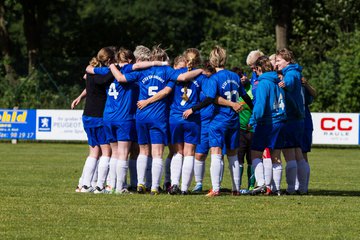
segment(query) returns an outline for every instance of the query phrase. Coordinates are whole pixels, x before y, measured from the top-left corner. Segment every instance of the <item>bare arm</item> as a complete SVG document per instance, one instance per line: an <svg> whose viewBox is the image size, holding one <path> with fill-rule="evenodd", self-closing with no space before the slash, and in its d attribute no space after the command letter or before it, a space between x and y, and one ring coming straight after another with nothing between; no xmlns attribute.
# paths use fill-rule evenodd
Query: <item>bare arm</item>
<svg viewBox="0 0 360 240"><path fill-rule="evenodd" d="M86 68L86 72L91 74L95 74L94 69L94 67L90 65L89 64Z"/></svg>
<svg viewBox="0 0 360 240"><path fill-rule="evenodd" d="M217 96L215 99L215 103L219 105L231 107L235 112L239 112L243 110L243 107L241 103L237 102L235 102L229 101L220 96Z"/></svg>
<svg viewBox="0 0 360 240"><path fill-rule="evenodd" d="M168 87L166 87L151 97L145 100L141 100L137 102L137 105L139 109L143 109L144 108L148 105L155 102L160 100L167 96L172 90L172 88Z"/></svg>
<svg viewBox="0 0 360 240"><path fill-rule="evenodd" d="M309 93L312 97L316 97L317 96L317 92L315 88L303 77L302 76L301 82L302 80L302 85L307 89Z"/></svg>
<svg viewBox="0 0 360 240"><path fill-rule="evenodd" d="M140 62L133 64L132 70L146 69L147 68L154 66L163 66L168 65L168 62L156 61L148 62L150 61L143 61L145 62Z"/></svg>
<svg viewBox="0 0 360 240"><path fill-rule="evenodd" d="M127 82L126 78L125 77L117 68L114 64L111 64L110 67L109 67L113 75L118 82Z"/></svg>
<svg viewBox="0 0 360 240"><path fill-rule="evenodd" d="M201 69L197 69L183 73L178 76L177 81L188 81L195 78L196 77L202 73L204 71Z"/></svg>
<svg viewBox="0 0 360 240"><path fill-rule="evenodd" d="M71 109L74 109L81 101L86 95L87 93L85 88L80 95L75 99L73 101L71 105Z"/></svg>

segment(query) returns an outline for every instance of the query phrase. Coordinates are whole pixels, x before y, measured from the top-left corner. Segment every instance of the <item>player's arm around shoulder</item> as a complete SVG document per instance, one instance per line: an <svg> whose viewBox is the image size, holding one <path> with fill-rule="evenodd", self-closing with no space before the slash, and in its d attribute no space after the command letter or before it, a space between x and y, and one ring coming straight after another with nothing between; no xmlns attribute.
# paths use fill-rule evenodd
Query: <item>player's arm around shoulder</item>
<svg viewBox="0 0 360 240"><path fill-rule="evenodd" d="M158 92L154 95L149 98L144 100L140 100L137 102L137 106L140 110L151 104L164 98L170 94L172 90L172 88L168 86L166 86L166 87Z"/></svg>
<svg viewBox="0 0 360 240"><path fill-rule="evenodd" d="M116 66L115 64L111 64L109 67L113 75L118 82L127 82L127 80L125 76L125 74L124 76Z"/></svg>

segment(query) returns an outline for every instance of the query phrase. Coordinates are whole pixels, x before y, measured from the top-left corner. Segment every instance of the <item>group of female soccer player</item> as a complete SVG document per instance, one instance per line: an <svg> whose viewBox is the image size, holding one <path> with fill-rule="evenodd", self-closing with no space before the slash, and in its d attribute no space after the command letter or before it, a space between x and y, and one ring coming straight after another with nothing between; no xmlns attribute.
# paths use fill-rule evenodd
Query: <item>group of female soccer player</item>
<svg viewBox="0 0 360 240"><path fill-rule="evenodd" d="M306 97L314 94L314 90L301 75L301 67L294 62L293 53L286 48L278 51L273 62L259 51L253 51L248 55L247 63L253 71L250 81L241 71L232 71L225 69L227 55L225 49L217 46L211 50L207 64L202 65L200 53L196 48L190 48L174 60L174 68L169 66L169 59L165 51L158 46L154 46L152 50L139 45L134 52L122 48L117 51L112 47L102 48L86 69L86 89L72 102L72 109L86 96L83 122L90 148L76 192L83 192L127 194L134 189L139 193L145 193L148 189L153 196L163 191L160 187L163 170L163 154L165 146L169 146L169 154L165 161L164 191L174 195L179 194L185 195L191 193L189 189L194 175L196 184L192 192L202 192L202 185L205 169L205 160L210 149L211 157L210 172L212 187L207 196L212 197L220 195L222 178L224 169L224 155L227 155L232 185L232 195L238 196L242 193L261 194L280 194L280 186L282 171L280 154L282 150L286 161L286 179L288 186L285 194L307 193L310 168L302 153L310 151L311 133L306 151L303 144L304 122L307 104L311 103L311 98ZM249 167L248 172L250 192L240 190L244 158L246 154ZM126 182L128 169L130 174L130 185ZM257 183L255 188L253 179L253 175Z"/></svg>

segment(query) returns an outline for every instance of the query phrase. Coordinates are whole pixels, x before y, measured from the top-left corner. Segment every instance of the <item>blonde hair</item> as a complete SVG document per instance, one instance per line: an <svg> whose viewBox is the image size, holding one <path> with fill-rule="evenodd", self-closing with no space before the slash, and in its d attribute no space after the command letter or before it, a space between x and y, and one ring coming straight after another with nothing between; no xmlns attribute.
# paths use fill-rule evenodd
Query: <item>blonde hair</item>
<svg viewBox="0 0 360 240"><path fill-rule="evenodd" d="M113 47L105 47L101 49L100 49L96 57L93 57L89 63L91 66L95 67L108 66L112 63L113 63L115 58L115 54L112 48Z"/></svg>
<svg viewBox="0 0 360 240"><path fill-rule="evenodd" d="M187 66L189 71L193 68L201 64L201 56L199 50L195 48L188 48L188 49L184 51L183 55L187 63Z"/></svg>
<svg viewBox="0 0 360 240"><path fill-rule="evenodd" d="M169 60L168 56L166 52L166 50L165 50L161 48L160 49L160 44L158 45L153 46L151 53L151 55L150 60L153 61L167 61Z"/></svg>
<svg viewBox="0 0 360 240"><path fill-rule="evenodd" d="M246 60L246 64L249 66L254 65L256 61L259 57L264 56L264 53L259 50L255 50L251 51L248 55Z"/></svg>
<svg viewBox="0 0 360 240"><path fill-rule="evenodd" d="M138 45L140 46L137 46L133 53L136 59L136 60L143 61L149 61L150 59L151 52L150 49L142 45Z"/></svg>
<svg viewBox="0 0 360 240"><path fill-rule="evenodd" d="M226 51L226 50L219 46L215 46L211 52L210 51L209 61L212 67L216 68L219 67L221 68L225 66L227 58Z"/></svg>
<svg viewBox="0 0 360 240"><path fill-rule="evenodd" d="M276 55L277 57L278 55L286 61L290 63L295 63L295 60L293 52L287 48L282 48L284 49L277 50Z"/></svg>
<svg viewBox="0 0 360 240"><path fill-rule="evenodd" d="M129 50L124 48L120 48L118 52L117 53L117 59L119 63L128 63L128 62L132 63L136 60L135 59L133 52Z"/></svg>
<svg viewBox="0 0 360 240"><path fill-rule="evenodd" d="M194 67L198 66L201 62L201 56L199 50L195 48L188 48L188 49L184 51L183 55L186 61L186 65L188 69L188 71L191 71ZM185 83L184 88L184 94L183 92L182 98L184 101L188 101L189 99L187 92L189 83Z"/></svg>

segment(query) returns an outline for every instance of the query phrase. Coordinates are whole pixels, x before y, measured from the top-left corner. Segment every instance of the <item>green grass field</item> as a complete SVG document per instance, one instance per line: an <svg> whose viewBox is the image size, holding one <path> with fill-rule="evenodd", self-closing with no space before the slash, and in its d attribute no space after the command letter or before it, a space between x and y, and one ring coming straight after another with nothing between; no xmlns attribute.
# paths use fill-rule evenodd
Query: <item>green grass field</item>
<svg viewBox="0 0 360 240"><path fill-rule="evenodd" d="M21 143L16 145L0 142L0 149L0 239L236 239L360 239L360 164L359 149L314 149L309 155L311 170L310 196L283 196L279 197L251 196L243 196L235 197L227 195L209 199L202 195L178 196L163 195L155 196L134 194L125 196L84 194L74 192L87 152L87 146L83 144ZM206 177L205 188L210 188L209 161L206 167ZM231 188L227 170L224 177L223 187Z"/></svg>

